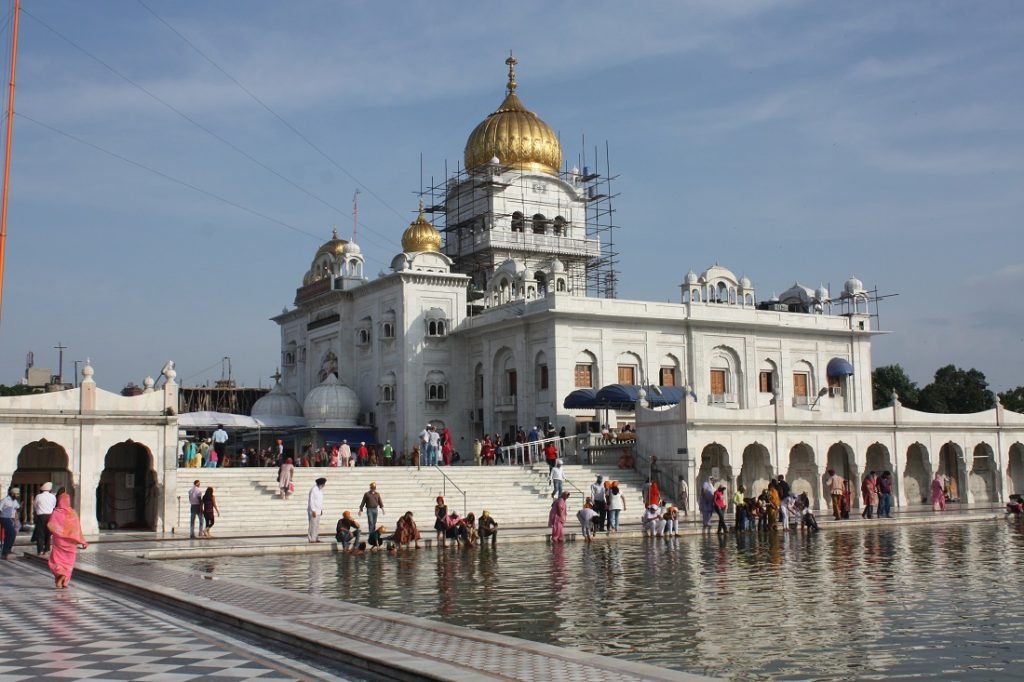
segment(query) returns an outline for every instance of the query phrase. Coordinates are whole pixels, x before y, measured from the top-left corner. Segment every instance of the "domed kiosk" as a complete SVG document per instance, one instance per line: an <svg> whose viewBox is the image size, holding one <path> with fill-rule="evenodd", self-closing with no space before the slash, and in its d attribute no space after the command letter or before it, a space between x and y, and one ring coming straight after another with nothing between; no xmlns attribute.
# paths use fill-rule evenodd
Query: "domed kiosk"
<svg viewBox="0 0 1024 682"><path fill-rule="evenodd" d="M257 400L251 410L251 416L258 419L272 419L284 417L289 418L303 418L303 409L297 399L278 382L271 391Z"/></svg>
<svg viewBox="0 0 1024 682"><path fill-rule="evenodd" d="M356 426L360 409L358 397L354 391L340 382L334 374L329 374L321 384L311 390L304 400L303 410L309 426L315 428L351 428Z"/></svg>

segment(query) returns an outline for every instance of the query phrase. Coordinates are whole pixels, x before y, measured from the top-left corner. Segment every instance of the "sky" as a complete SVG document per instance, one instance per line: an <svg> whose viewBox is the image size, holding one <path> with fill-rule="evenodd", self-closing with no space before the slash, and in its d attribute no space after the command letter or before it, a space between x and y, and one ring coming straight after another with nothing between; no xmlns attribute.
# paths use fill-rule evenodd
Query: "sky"
<svg viewBox="0 0 1024 682"><path fill-rule="evenodd" d="M921 386L946 363L983 371L997 391L1024 384L1024 230L1024 5L1018 2L802 2L797 0L549 3L366 2L223 0L217 2L25 0L21 21L0 343L0 384L19 381L30 350L38 367L57 368L58 342L66 346L64 374L70 382L73 361L91 358L98 384L113 391L158 372L168 358L176 361L179 379L191 387L221 378L226 355L238 384L267 386L279 360L279 332L269 318L290 305L315 252L336 224L342 237L352 238L352 193L360 188L358 240L370 275L386 270L417 207L417 192L459 164L467 136L504 98L507 55L515 51L520 98L559 133L567 159L607 142L615 193L621 298L678 302L683 275L719 263L753 280L760 301L798 282L838 293L851 274L889 298L880 301L874 365L900 363ZM0 45L9 46L12 0L0 0Z"/></svg>

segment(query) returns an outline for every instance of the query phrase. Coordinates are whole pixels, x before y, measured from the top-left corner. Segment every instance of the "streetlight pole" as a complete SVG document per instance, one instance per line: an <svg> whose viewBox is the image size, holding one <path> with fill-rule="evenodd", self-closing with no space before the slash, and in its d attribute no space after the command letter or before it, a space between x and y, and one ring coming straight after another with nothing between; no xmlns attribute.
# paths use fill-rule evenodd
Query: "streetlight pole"
<svg viewBox="0 0 1024 682"><path fill-rule="evenodd" d="M74 365L75 376L75 380L74 384L77 389L79 386L79 373L78 369L79 365L85 361L79 360L73 361Z"/></svg>

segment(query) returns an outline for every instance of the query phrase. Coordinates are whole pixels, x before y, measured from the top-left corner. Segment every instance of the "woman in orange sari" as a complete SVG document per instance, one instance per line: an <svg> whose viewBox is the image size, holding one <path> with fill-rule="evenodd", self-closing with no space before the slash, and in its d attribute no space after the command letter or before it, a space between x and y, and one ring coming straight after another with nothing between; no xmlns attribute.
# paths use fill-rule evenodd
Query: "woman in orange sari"
<svg viewBox="0 0 1024 682"><path fill-rule="evenodd" d="M71 499L69 494L63 493L58 496L57 505L50 518L47 527L52 534L52 549L48 562L49 567L55 578L55 588L60 589L67 588L77 557L77 551L79 547L85 548L89 545L82 535L80 520L71 507Z"/></svg>

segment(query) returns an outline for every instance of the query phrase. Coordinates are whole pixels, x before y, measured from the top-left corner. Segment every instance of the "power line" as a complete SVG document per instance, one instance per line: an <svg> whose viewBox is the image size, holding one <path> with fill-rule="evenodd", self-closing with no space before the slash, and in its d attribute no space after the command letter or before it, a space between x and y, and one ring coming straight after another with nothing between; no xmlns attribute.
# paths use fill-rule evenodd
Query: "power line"
<svg viewBox="0 0 1024 682"><path fill-rule="evenodd" d="M320 242L322 237L285 222L256 210L237 203L229 199L136 161L31 117L21 112L15 112L16 116L57 134L89 147L106 155L146 171L174 183L197 192L240 210L296 232L313 238Z"/></svg>
<svg viewBox="0 0 1024 682"><path fill-rule="evenodd" d="M346 175L362 189L375 198L383 205L404 220L407 216L402 214L335 160L279 114L199 48L172 25L148 6L143 0L136 1L165 26L180 38L204 59L238 87L246 94L321 156Z"/></svg>
<svg viewBox="0 0 1024 682"><path fill-rule="evenodd" d="M242 156L306 195L341 215L348 216L346 212L303 187L289 178L247 152L190 116L148 89L121 72L99 57L60 32L46 22L26 10L22 11L64 41L106 69L177 115ZM369 226L364 226L367 230L378 235L385 240L384 246L394 246L395 243Z"/></svg>

